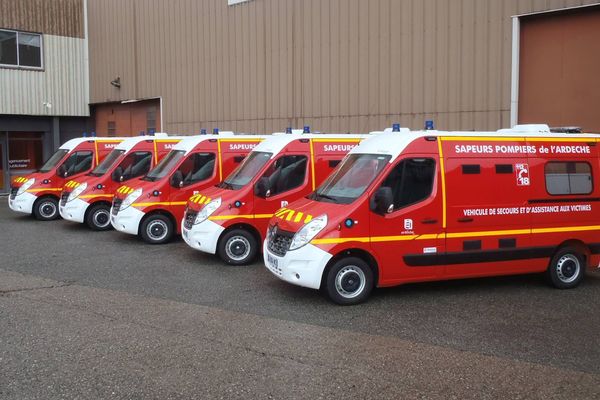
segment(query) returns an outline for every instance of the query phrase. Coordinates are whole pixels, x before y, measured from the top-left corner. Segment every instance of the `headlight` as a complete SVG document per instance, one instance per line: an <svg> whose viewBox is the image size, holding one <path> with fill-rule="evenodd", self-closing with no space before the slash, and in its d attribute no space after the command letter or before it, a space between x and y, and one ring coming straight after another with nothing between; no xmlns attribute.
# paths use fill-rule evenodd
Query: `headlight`
<svg viewBox="0 0 600 400"><path fill-rule="evenodd" d="M209 203L198 213L194 222L194 225L198 224L204 221L218 209L221 205L221 198L216 198L218 199L213 200Z"/></svg>
<svg viewBox="0 0 600 400"><path fill-rule="evenodd" d="M140 189L137 189L126 197L121 204L120 209L121 210L123 210L129 207L136 200L142 195L142 189L138 188Z"/></svg>
<svg viewBox="0 0 600 400"><path fill-rule="evenodd" d="M87 182L83 182L85 183L81 184L73 189L74 190L70 193L68 198L67 201L71 201L77 199L81 194L87 187Z"/></svg>
<svg viewBox="0 0 600 400"><path fill-rule="evenodd" d="M17 196L22 194L32 186L35 182L35 178L30 178L19 188L16 195L18 195Z"/></svg>
<svg viewBox="0 0 600 400"><path fill-rule="evenodd" d="M328 218L326 214L323 214L307 223L296 233L292 239L289 250L294 250L300 248L305 245L309 243L320 231L324 229L327 225Z"/></svg>

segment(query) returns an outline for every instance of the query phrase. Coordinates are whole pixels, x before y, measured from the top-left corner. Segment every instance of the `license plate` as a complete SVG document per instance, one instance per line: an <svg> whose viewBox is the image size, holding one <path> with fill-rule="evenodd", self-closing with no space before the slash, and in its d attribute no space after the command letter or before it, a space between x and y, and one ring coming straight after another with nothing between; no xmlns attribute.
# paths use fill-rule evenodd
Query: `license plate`
<svg viewBox="0 0 600 400"><path fill-rule="evenodd" d="M273 268L278 268L278 259L271 255L272 254L267 253L267 261L270 267Z"/></svg>

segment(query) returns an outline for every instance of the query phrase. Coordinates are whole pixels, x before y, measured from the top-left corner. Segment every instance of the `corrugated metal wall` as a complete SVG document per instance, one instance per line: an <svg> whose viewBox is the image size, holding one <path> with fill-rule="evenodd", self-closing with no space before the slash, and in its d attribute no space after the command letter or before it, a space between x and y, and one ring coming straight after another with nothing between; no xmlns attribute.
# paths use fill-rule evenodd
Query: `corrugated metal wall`
<svg viewBox="0 0 600 400"><path fill-rule="evenodd" d="M89 94L89 84L87 66L85 55L86 40L77 38L61 36L43 35L44 71L0 68L0 114L38 115L59 116L89 116L88 102Z"/></svg>
<svg viewBox="0 0 600 400"><path fill-rule="evenodd" d="M509 126L512 29L511 15L597 3L597 1L571 0L258 0L229 7L226 0L89 0L91 101L99 102L163 96L163 128L171 132L192 133L201 127L266 132L310 123L316 130L361 132L386 127L396 120L411 128L420 128L425 119L434 118L440 129L494 129ZM122 89L115 89L110 83L118 75L121 79Z"/></svg>
<svg viewBox="0 0 600 400"><path fill-rule="evenodd" d="M0 0L0 27L5 28L62 36L66 36L84 38L84 5L82 0Z"/></svg>

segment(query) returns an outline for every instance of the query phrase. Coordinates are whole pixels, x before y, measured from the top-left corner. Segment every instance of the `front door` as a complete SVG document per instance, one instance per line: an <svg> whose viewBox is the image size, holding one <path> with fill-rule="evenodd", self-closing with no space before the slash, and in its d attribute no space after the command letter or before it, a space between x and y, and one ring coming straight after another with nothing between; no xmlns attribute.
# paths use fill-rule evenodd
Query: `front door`
<svg viewBox="0 0 600 400"><path fill-rule="evenodd" d="M421 157L412 155L398 160L395 165L381 183L380 187L390 187L393 195L393 204L387 213L381 214L371 211L370 225L371 237L371 248L380 262L380 284L386 284L433 279L442 275L444 268L438 265L445 250L443 235L442 194L441 175L437 156L428 155Z"/></svg>

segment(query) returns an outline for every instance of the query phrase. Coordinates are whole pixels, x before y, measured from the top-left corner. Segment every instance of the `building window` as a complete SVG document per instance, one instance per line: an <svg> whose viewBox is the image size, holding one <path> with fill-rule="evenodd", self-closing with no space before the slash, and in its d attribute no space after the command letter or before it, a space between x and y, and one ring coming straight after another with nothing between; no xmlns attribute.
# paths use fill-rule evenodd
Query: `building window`
<svg viewBox="0 0 600 400"><path fill-rule="evenodd" d="M0 65L4 66L28 68L42 68L42 38L40 34L22 32L0 29Z"/></svg>
<svg viewBox="0 0 600 400"><path fill-rule="evenodd" d="M116 136L116 125L115 121L108 121L107 126L107 135L112 137Z"/></svg>
<svg viewBox="0 0 600 400"><path fill-rule="evenodd" d="M586 162L548 162L545 167L545 179L547 192L552 195L557 195L590 194L593 190L591 166Z"/></svg>
<svg viewBox="0 0 600 400"><path fill-rule="evenodd" d="M147 133L150 134L154 134L156 131L156 108L152 107L147 110Z"/></svg>

